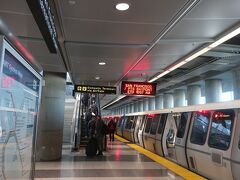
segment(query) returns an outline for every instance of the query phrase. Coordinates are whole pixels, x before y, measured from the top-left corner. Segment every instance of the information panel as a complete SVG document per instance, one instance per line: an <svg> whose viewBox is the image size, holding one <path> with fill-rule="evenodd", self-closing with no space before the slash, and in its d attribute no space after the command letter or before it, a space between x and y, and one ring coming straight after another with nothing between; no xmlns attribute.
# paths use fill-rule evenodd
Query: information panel
<svg viewBox="0 0 240 180"><path fill-rule="evenodd" d="M121 94L130 95L137 95L150 96L154 96L156 93L156 83L137 82L123 81L121 85Z"/></svg>
<svg viewBox="0 0 240 180"><path fill-rule="evenodd" d="M41 76L35 72L9 44L4 40L1 63L0 80L0 179L31 179L31 176L33 168L33 148L34 128L37 120L39 96L40 92L40 82Z"/></svg>
<svg viewBox="0 0 240 180"><path fill-rule="evenodd" d="M75 85L74 92L87 93L91 93L106 94L116 94L116 87L104 86L97 86L81 85Z"/></svg>

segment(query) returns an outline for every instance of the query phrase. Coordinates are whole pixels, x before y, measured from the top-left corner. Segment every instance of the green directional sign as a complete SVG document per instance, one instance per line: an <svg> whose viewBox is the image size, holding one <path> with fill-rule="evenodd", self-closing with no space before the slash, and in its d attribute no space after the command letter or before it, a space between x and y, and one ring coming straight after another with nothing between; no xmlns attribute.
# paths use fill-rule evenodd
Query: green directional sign
<svg viewBox="0 0 240 180"><path fill-rule="evenodd" d="M105 94L116 94L116 87L104 86L98 86L82 85L75 85L74 92L86 93L90 93Z"/></svg>

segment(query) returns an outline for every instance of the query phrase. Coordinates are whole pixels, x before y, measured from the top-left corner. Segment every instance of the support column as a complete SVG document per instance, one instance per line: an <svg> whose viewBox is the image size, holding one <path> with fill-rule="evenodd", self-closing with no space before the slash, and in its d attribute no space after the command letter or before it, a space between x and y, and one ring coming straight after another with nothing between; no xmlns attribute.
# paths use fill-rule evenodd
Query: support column
<svg viewBox="0 0 240 180"><path fill-rule="evenodd" d="M189 85L191 86L187 86L187 105L195 105L200 104L201 94L201 89L200 85Z"/></svg>
<svg viewBox="0 0 240 180"><path fill-rule="evenodd" d="M138 112L138 101L135 101L134 104L134 112Z"/></svg>
<svg viewBox="0 0 240 180"><path fill-rule="evenodd" d="M143 111L148 111L148 98L144 98L143 101Z"/></svg>
<svg viewBox="0 0 240 180"><path fill-rule="evenodd" d="M173 95L170 93L164 93L163 100L163 105L164 109L173 108Z"/></svg>
<svg viewBox="0 0 240 180"><path fill-rule="evenodd" d="M131 111L129 112L134 113L134 103L131 103L130 106Z"/></svg>
<svg viewBox="0 0 240 180"><path fill-rule="evenodd" d="M65 93L66 87L66 73L55 73L45 72L44 74L45 86L43 86L42 93L41 105L40 109L39 120L37 129L36 156L37 161L43 161L60 160L62 155L63 128L64 120Z"/></svg>
<svg viewBox="0 0 240 180"><path fill-rule="evenodd" d="M163 109L163 95L157 95L155 98L155 108L156 110Z"/></svg>
<svg viewBox="0 0 240 180"><path fill-rule="evenodd" d="M149 97L148 100L148 106L149 110L154 110L155 108L155 98L153 97Z"/></svg>
<svg viewBox="0 0 240 180"><path fill-rule="evenodd" d="M138 103L139 103L138 106L138 112L143 112L143 100L139 100Z"/></svg>
<svg viewBox="0 0 240 180"><path fill-rule="evenodd" d="M125 107L125 114L128 114L129 112L129 104L126 104Z"/></svg>
<svg viewBox="0 0 240 180"><path fill-rule="evenodd" d="M236 70L232 72L233 78L233 86L234 100L236 100L240 99L240 70Z"/></svg>
<svg viewBox="0 0 240 180"><path fill-rule="evenodd" d="M185 96L185 90L183 89L176 89L174 92L174 107L178 107L185 106L185 101L186 97Z"/></svg>
<svg viewBox="0 0 240 180"><path fill-rule="evenodd" d="M222 91L222 83L220 79L210 79L205 81L205 91L206 103L220 102L221 95Z"/></svg>

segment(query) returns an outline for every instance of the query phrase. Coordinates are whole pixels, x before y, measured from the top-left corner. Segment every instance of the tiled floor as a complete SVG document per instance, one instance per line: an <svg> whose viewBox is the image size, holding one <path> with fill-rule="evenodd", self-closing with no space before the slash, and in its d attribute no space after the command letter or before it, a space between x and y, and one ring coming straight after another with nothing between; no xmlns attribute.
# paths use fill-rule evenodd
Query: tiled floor
<svg viewBox="0 0 240 180"><path fill-rule="evenodd" d="M36 165L35 179L53 180L57 179L72 180L78 179L95 180L134 180L158 180L161 176L161 180L176 179L183 179L174 173L158 164L152 161L152 160L145 156L132 149L123 143L118 141L113 142L115 143L108 143L108 151L104 153L104 156L98 156L91 158L86 157L84 150L74 153L70 151L70 147L66 146L63 147L63 156L61 162L41 162Z"/></svg>

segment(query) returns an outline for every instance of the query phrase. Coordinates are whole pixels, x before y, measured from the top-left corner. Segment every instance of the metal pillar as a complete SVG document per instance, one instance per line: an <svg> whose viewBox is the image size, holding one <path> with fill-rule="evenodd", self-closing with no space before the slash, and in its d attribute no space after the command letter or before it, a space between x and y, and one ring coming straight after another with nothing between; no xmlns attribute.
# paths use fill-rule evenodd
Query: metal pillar
<svg viewBox="0 0 240 180"><path fill-rule="evenodd" d="M187 104L190 105L195 105L200 104L201 94L201 89L200 85L189 85L191 86L187 86Z"/></svg>

